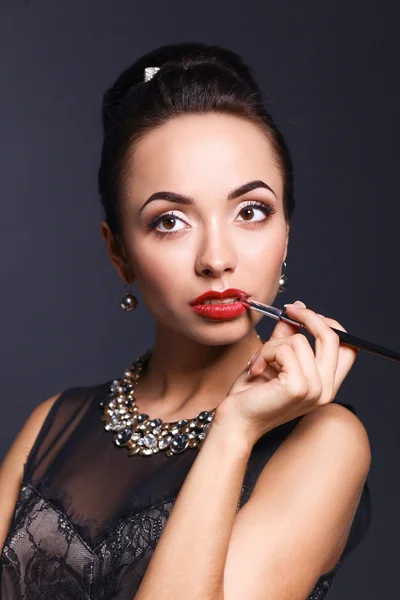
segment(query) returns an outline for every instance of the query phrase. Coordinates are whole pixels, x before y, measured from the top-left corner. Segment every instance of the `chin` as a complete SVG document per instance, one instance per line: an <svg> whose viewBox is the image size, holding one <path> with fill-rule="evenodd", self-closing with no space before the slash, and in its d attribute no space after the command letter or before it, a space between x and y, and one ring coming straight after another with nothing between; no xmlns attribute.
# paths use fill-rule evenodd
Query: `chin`
<svg viewBox="0 0 400 600"><path fill-rule="evenodd" d="M250 323L248 319L243 319L239 318L225 321L206 321L205 325L201 325L195 328L191 328L185 331L185 335L201 344L213 346L219 346L233 344L240 342L245 337L254 329L254 324Z"/></svg>

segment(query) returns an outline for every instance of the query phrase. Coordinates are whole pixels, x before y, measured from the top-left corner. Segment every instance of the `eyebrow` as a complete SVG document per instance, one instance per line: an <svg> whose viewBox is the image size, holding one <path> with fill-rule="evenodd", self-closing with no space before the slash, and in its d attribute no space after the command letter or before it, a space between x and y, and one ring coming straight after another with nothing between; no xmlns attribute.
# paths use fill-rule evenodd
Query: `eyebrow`
<svg viewBox="0 0 400 600"><path fill-rule="evenodd" d="M139 216L145 207L151 202L155 200L162 199L168 201L188 205L196 204L194 198L192 197L169 191L159 191L161 192L156 192L149 197L139 210ZM227 198L229 200L235 199L257 188L265 188L272 192L276 199L277 197L273 189L263 181L259 180L254 180L242 185L230 192Z"/></svg>

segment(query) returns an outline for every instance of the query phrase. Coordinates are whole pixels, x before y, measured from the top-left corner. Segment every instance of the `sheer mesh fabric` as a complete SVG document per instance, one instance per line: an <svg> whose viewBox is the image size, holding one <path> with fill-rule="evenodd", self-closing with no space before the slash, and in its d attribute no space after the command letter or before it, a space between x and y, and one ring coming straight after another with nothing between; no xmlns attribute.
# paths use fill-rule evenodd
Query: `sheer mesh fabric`
<svg viewBox="0 0 400 600"><path fill-rule="evenodd" d="M162 451L152 456L128 456L126 449L114 445L112 432L105 431L101 416L100 400L106 401L111 380L98 385L66 389L54 404L45 421L24 467L24 475L12 522L0 558L0 600L132 600L140 584L180 489L199 449L190 449L169 458ZM275 429L262 437L255 445L248 463L237 510L247 501L262 469L279 445L298 423L298 418ZM371 510L369 487L366 483L355 515L347 545L336 567L317 581L308 600L320 600L325 597L344 558L363 539L370 524Z"/></svg>

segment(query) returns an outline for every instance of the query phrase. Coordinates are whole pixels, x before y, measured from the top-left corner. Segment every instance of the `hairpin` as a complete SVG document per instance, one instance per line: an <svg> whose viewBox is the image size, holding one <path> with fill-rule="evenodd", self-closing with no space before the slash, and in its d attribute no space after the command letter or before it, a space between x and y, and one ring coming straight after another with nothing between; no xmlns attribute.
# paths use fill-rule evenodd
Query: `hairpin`
<svg viewBox="0 0 400 600"><path fill-rule="evenodd" d="M160 70L160 67L146 67L144 70L144 81L146 82L150 80L155 74L156 72Z"/></svg>

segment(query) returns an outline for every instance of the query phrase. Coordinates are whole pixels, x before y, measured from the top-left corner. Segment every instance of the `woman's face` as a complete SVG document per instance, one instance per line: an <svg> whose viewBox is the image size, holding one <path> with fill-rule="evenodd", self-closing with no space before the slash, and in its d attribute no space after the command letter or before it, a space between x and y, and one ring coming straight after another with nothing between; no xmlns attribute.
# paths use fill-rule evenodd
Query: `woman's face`
<svg viewBox="0 0 400 600"><path fill-rule="evenodd" d="M223 291L228 288L239 288L258 301L272 304L278 291L281 268L286 255L288 231L283 212L283 180L266 136L255 126L240 118L218 114L184 116L173 119L149 133L137 145L134 154L127 160L127 173L120 207L123 225L122 234L125 259L114 263L123 279L130 281L135 278L145 303L158 322L165 327L204 344L213 345L235 343L248 333L262 317L259 312L247 310L236 318L220 321L207 319L193 311L189 303L207 290ZM155 192L170 192L191 197L193 204L177 203L162 197L145 204ZM263 181L270 189L259 187L232 199L228 196L238 188L252 181Z"/></svg>

